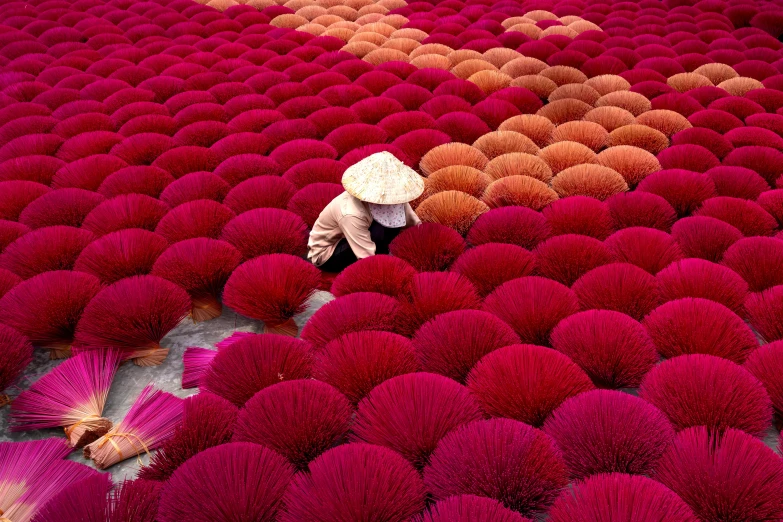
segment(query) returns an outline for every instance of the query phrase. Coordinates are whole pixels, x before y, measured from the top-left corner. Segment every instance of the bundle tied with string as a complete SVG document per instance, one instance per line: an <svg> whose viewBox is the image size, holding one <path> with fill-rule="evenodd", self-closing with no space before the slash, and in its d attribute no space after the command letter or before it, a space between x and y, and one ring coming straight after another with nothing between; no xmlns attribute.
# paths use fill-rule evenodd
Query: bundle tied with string
<svg viewBox="0 0 783 522"><path fill-rule="evenodd" d="M121 353L116 350L97 350L79 354L65 361L36 382L13 401L11 411L11 431L21 431L62 426L71 446L80 448L107 433L112 426L112 422L102 416L103 411L113 379L121 361Z"/></svg>
<svg viewBox="0 0 783 522"><path fill-rule="evenodd" d="M128 458L150 452L171 437L183 416L183 400L171 394L155 389L152 385L148 385L142 391L124 418L104 435L83 448L85 458L93 460L97 469L105 469Z"/></svg>

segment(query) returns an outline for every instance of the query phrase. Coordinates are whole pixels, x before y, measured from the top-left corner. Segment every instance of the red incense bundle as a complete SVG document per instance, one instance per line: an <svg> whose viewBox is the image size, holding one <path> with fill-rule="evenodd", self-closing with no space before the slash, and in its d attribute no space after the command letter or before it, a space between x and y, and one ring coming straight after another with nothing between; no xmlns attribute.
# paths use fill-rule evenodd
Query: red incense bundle
<svg viewBox="0 0 783 522"><path fill-rule="evenodd" d="M10 388L14 383L27 365L31 362L33 354L33 346L25 336L10 327L0 324L0 352L3 356L0 360L0 408L4 406L10 402L10 398L4 391Z"/></svg>
<svg viewBox="0 0 783 522"><path fill-rule="evenodd" d="M177 285L157 276L146 275L124 278L102 289L87 305L77 325L74 340L75 351L99 350L109 347L121 350L124 359L133 359L138 366L152 366L160 364L168 354L168 349L160 346L161 340L187 316L191 309L191 300L187 292Z"/></svg>
<svg viewBox="0 0 783 522"><path fill-rule="evenodd" d="M107 432L113 426L110 420L101 417L112 382L121 361L121 354L115 350L85 352L65 361L51 372L40 379L13 401L11 412L11 431L22 431L63 426L71 445L78 448L90 443Z"/></svg>
<svg viewBox="0 0 783 522"><path fill-rule="evenodd" d="M183 400L150 386L145 387L123 420L103 436L84 447L84 457L94 460L97 469L104 469L128 458L149 452L160 445L172 435L176 427L180 423L183 413Z"/></svg>

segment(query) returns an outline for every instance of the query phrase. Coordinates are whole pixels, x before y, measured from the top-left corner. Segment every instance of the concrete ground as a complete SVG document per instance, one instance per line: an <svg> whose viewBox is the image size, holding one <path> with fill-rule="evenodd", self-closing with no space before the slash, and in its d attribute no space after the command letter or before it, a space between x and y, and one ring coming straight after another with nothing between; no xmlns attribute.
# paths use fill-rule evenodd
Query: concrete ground
<svg viewBox="0 0 783 522"><path fill-rule="evenodd" d="M236 331L261 332L264 324L244 317L225 307L222 316L216 319L198 324L186 319L163 339L160 345L170 348L169 356L160 366L143 368L130 363L123 364L116 374L103 415L115 422L121 420L143 388L150 384L180 397L186 397L195 393L197 389L181 389L182 356L187 346L214 348L214 344ZM64 435L61 428L13 433L9 432L10 407L0 408L0 441L23 441ZM27 368L19 383L19 388L26 389L62 361L51 361L46 350L36 350L34 360ZM115 481L134 477L140 466L137 458L131 458L108 469ZM294 318L300 329L319 307L334 298L330 293L321 291L314 295L306 312ZM90 464L81 454L81 450L72 452L69 459ZM146 465L148 458L145 454L141 459Z"/></svg>

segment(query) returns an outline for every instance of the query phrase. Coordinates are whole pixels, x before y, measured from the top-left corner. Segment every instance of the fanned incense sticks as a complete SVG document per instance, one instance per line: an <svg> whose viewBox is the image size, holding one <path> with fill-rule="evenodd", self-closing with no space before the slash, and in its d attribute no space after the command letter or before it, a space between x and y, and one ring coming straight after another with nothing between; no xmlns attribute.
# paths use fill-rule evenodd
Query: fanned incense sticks
<svg viewBox="0 0 783 522"><path fill-rule="evenodd" d="M133 456L148 453L170 437L181 420L183 412L183 400L150 386L145 387L123 420L107 433L84 448L84 456L93 460L98 469L104 469Z"/></svg>
<svg viewBox="0 0 783 522"><path fill-rule="evenodd" d="M131 480L127 479L113 489L109 496L108 505L110 516L107 522L154 522L158 511L159 499L162 489L162 483L143 479Z"/></svg>
<svg viewBox="0 0 783 522"><path fill-rule="evenodd" d="M177 285L159 277L146 275L124 278L102 289L86 306L77 326L74 342L76 352L100 349L111 347L122 351L124 359L133 359L135 364L141 366L152 366L161 364L168 354L168 348L160 347L161 340L185 318L191 309L190 295Z"/></svg>
<svg viewBox="0 0 783 522"><path fill-rule="evenodd" d="M38 510L50 499L68 485L98 474L96 470L82 464L71 461L47 462L44 472L29 482L29 488L12 503L9 508L0 515L0 522L30 522Z"/></svg>
<svg viewBox="0 0 783 522"><path fill-rule="evenodd" d="M199 387L201 379L208 369L210 364L219 350L226 347L243 338L258 335L251 332L234 332L229 336L220 341L215 344L215 350L199 347L187 347L183 355L182 389L187 389Z"/></svg>
<svg viewBox="0 0 783 522"><path fill-rule="evenodd" d="M181 384L183 389L195 388L199 386L201 378L208 368L217 351L212 349L197 347L187 347L183 355L183 368Z"/></svg>
<svg viewBox="0 0 783 522"><path fill-rule="evenodd" d="M106 522L107 511L106 506L106 498L112 486L111 475L104 473L97 473L64 488L45 503L41 509L35 514L34 522Z"/></svg>
<svg viewBox="0 0 783 522"><path fill-rule="evenodd" d="M8 511L17 499L27 492L43 472L56 461L67 456L72 451L64 440L56 438L48 438L40 440L23 442L0 442L0 515Z"/></svg>
<svg viewBox="0 0 783 522"><path fill-rule="evenodd" d="M4 355L0 359L0 409L10 402L10 398L5 391L11 387L25 368L31 362L33 353L33 346L26 337L12 328L4 325L0 325L0 351Z"/></svg>
<svg viewBox="0 0 783 522"><path fill-rule="evenodd" d="M209 448L227 443L231 441L239 409L227 400L211 393L203 392L184 399L182 423L177 426L172 437L166 440L150 460L149 465L141 469L138 475L140 479L165 482L180 465L195 455Z"/></svg>
<svg viewBox="0 0 783 522"><path fill-rule="evenodd" d="M40 379L13 401L11 413L11 431L22 431L63 426L71 445L78 448L90 443L107 432L112 426L112 422L101 416L115 374L121 362L121 353L115 350L85 352L65 361L51 372Z"/></svg>
<svg viewBox="0 0 783 522"><path fill-rule="evenodd" d="M157 513L158 499L163 483L145 480L125 480L113 488L111 475L107 473L93 473L82 479L71 483L49 499L35 515L32 522L153 522Z"/></svg>

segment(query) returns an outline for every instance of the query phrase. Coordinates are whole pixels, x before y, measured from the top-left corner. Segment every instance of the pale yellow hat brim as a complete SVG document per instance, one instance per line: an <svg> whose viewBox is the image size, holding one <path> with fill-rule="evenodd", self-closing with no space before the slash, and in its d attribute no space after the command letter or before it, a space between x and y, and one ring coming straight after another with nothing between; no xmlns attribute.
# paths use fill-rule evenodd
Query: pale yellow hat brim
<svg viewBox="0 0 783 522"><path fill-rule="evenodd" d="M378 204L397 204L408 203L421 195L424 190L424 180L419 174L399 160L391 153L385 151L371 155L348 168L342 176L342 185L349 194L364 202Z"/></svg>

